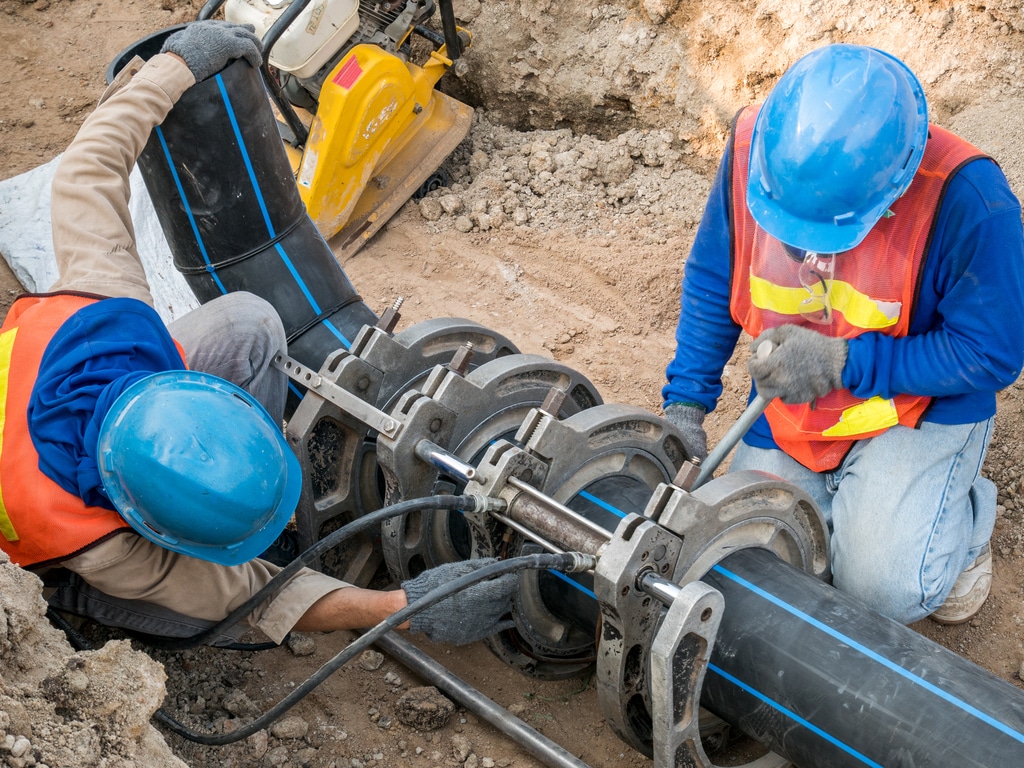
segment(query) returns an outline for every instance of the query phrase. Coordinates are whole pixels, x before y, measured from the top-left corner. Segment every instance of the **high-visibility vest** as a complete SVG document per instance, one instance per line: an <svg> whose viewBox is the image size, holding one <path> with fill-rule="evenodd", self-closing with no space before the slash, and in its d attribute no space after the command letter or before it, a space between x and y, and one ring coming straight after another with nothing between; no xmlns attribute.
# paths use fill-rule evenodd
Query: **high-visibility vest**
<svg viewBox="0 0 1024 768"><path fill-rule="evenodd" d="M30 436L27 416L28 406L45 348L62 324L81 308L102 298L84 294L59 293L40 295L31 294L19 298L10 309L0 330L0 490L0 546L13 562L24 567L39 566L69 558L129 526L116 511L86 505L79 497L65 490L39 470L39 457Z"/></svg>
<svg viewBox="0 0 1024 768"><path fill-rule="evenodd" d="M827 290L832 310L832 323L819 325L801 315L801 306L813 294L800 280L801 262L756 224L745 205L751 135L759 107L748 107L739 114L734 127L731 190L732 205L731 308L733 319L753 338L767 328L788 324L802 325L830 337L852 338L870 331L897 337L907 336L916 297L919 277L930 243L937 214L949 181L962 166L985 155L964 140L932 124L922 161L907 192L890 206L891 214L880 219L858 247L833 257L834 276L818 289ZM842 388L816 400L813 404L786 405L775 399L765 413L778 446L809 469L820 472L836 468L856 440L876 436L895 424L917 427L931 401L929 397L899 394L891 398L859 398Z"/></svg>

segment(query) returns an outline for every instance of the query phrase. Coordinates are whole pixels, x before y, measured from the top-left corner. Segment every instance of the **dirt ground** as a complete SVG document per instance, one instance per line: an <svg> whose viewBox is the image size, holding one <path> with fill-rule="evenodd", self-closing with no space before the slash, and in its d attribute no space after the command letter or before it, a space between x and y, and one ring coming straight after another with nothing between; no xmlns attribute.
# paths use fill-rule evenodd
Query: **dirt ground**
<svg viewBox="0 0 1024 768"><path fill-rule="evenodd" d="M541 42L551 31L547 2L463 4L497 30L507 23L511 47L520 26L535 24L534 39L503 65L529 85L529 109L505 92L488 93L484 77L461 84L462 93L478 107L493 95L493 109L482 109L470 137L456 156L452 187L433 196L437 204L409 204L361 251L343 265L366 302L379 312L403 295L403 327L432 317L465 316L504 333L524 351L554 357L588 376L608 402L631 403L658 413L664 366L673 354L678 284L728 120L738 101L764 94L795 53L784 31L832 13L801 47L836 39L855 41L853 18L891 39L889 50L924 63L921 44L898 38L900 28L932 30L943 60L921 77L936 94L936 117L996 155L1021 195L1018 66L1023 48L1017 26L1024 26L1018 3L963 6L947 2L864 4L859 12L848 3L736 3L733 12L756 20L772 53L759 69L738 42L734 21L720 25L726 4L650 1L585 5L596 30L616 29L616 20L665 18L692 36L703 77L716 70L732 90L715 107L687 106L674 130L668 118L674 99L616 79L622 72L602 60L616 86L584 122L573 125L571 104L553 108L560 64ZM15 176L52 159L64 149L102 92L105 66L127 45L155 29L193 18L198 6L171 0L0 0L0 180ZM170 735L167 742L192 766L325 766L461 765L534 767L541 764L492 727L461 710L442 730L422 734L394 720L396 701L418 681L389 658L380 666L353 664L342 669L291 712L305 724L222 748L202 748ZM993 593L981 614L967 626L941 627L925 620L913 628L1019 687L1024 663L1024 534L1023 391L1019 383L1000 394L997 427L985 470L1000 488ZM341 634L313 638L310 648L273 650L249 657L229 650L155 654L168 673L166 708L212 730L231 729L235 717L266 709L343 647L349 638ZM541 683L511 673L482 647L441 648L422 645L462 677L591 766L649 766L603 723L590 680ZM724 402L707 420L711 445L741 412L748 385L741 351L726 372ZM0 267L0 312L6 309L20 288L14 276ZM623 118L611 107L635 86L633 118ZM565 173L567 154L578 167L589 151L596 156L590 174ZM641 52L662 43L651 38L628 41ZM593 40L580 40L574 51L595 57ZM478 38L481 66L495 60ZM244 703L224 705L238 691ZM525 203L521 187L535 190ZM629 65L642 71L642 56Z"/></svg>

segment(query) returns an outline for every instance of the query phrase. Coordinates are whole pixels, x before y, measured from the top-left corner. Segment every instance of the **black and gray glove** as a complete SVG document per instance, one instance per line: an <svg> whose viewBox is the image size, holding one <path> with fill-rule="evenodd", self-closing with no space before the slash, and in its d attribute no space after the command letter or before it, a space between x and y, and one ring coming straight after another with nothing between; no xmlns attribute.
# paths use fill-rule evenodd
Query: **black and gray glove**
<svg viewBox="0 0 1024 768"><path fill-rule="evenodd" d="M664 407L665 418L681 432L684 445L689 458L703 461L707 456L707 439L703 424L706 415L705 408L693 403L671 403Z"/></svg>
<svg viewBox="0 0 1024 768"><path fill-rule="evenodd" d="M752 343L748 369L760 395L768 399L780 398L783 403L792 404L808 403L843 386L842 375L847 357L847 343L845 339L825 336L815 331L797 325L783 325L765 331ZM758 348L770 341L772 345L770 355L758 354Z"/></svg>
<svg viewBox="0 0 1024 768"><path fill-rule="evenodd" d="M479 640L514 626L514 621L502 618L512 611L512 595L518 585L518 575L513 573L478 583L449 597L413 616L409 622L412 632L424 633L431 641L463 645ZM494 557L443 564L431 569L408 581L402 583L409 605L436 588L497 561Z"/></svg>
<svg viewBox="0 0 1024 768"><path fill-rule="evenodd" d="M224 69L232 60L242 58L255 68L262 64L262 47L252 25L243 25L217 20L204 20L191 23L186 28L172 34L165 40L160 53L172 53L181 57L195 77L197 83Z"/></svg>

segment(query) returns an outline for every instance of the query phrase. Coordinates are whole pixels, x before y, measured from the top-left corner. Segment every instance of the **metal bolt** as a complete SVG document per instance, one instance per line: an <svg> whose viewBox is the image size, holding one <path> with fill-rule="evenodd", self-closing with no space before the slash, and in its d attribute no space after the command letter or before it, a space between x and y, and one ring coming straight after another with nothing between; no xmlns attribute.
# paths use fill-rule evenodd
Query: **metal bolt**
<svg viewBox="0 0 1024 768"><path fill-rule="evenodd" d="M473 343L466 341L455 353L451 361L447 366L449 370L461 376L465 376L468 371L473 355Z"/></svg>
<svg viewBox="0 0 1024 768"><path fill-rule="evenodd" d="M683 463L672 482L673 485L685 491L689 491L693 486L699 474L699 460L692 458Z"/></svg>
<svg viewBox="0 0 1024 768"><path fill-rule="evenodd" d="M554 418L557 418L567 397L566 391L556 388L551 388L547 394L541 406L541 410Z"/></svg>
<svg viewBox="0 0 1024 768"><path fill-rule="evenodd" d="M377 323L377 327L386 333L391 334L399 321L401 316L399 310L404 302L404 297L399 296L393 303L381 316Z"/></svg>

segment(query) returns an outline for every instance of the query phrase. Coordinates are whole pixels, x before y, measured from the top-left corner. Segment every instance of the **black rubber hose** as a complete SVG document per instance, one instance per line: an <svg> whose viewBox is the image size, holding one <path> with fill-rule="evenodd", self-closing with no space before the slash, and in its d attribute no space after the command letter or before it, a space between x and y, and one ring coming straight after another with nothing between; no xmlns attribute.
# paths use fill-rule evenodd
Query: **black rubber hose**
<svg viewBox="0 0 1024 768"><path fill-rule="evenodd" d="M159 644L162 650L182 650L201 645L237 623L246 617L265 600L280 589L303 568L314 562L324 553L352 536L378 525L385 519L427 509L458 510L473 510L477 505L479 497L468 495L458 496L442 495L411 499L387 506L354 521L333 532L309 548L274 577L262 588L231 612L227 617L203 631L186 638L168 640Z"/></svg>
<svg viewBox="0 0 1024 768"><path fill-rule="evenodd" d="M205 20L209 19L225 4L226 0L208 0L200 10L196 18L198 20Z"/></svg>
<svg viewBox="0 0 1024 768"><path fill-rule="evenodd" d="M247 725L226 734L202 734L188 728L161 709L154 713L154 718L178 735L194 742L210 746L221 746L241 740L267 727L312 691L338 669L387 633L393 630L413 616L452 595L486 579L524 570L558 570L570 572L593 564L593 558L573 553L559 554L534 554L496 562L453 580L429 592L421 598L398 611L358 638L324 665L271 709Z"/></svg>
<svg viewBox="0 0 1024 768"><path fill-rule="evenodd" d="M462 44L457 29L456 21L453 8L452 0L439 0L440 14L446 47L447 57L453 62L462 56Z"/></svg>

